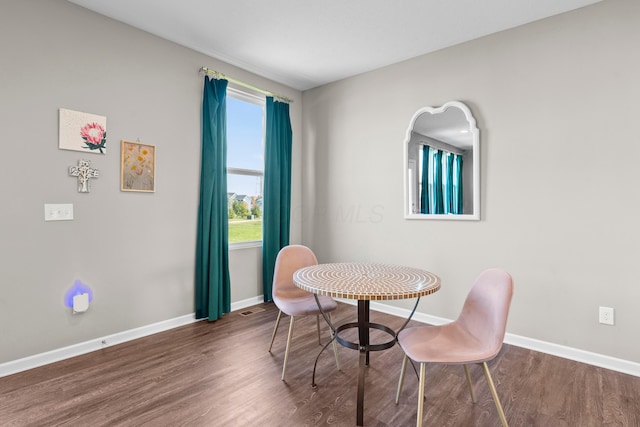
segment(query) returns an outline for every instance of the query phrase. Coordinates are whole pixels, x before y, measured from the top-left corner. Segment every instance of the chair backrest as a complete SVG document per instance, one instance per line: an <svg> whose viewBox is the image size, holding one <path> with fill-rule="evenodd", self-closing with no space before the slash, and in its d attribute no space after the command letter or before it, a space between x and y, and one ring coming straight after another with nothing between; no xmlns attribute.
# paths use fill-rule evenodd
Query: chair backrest
<svg viewBox="0 0 640 427"><path fill-rule="evenodd" d="M495 356L501 349L505 334L509 309L513 293L513 281L511 276L505 271L496 268L483 271L475 280L465 302L461 313L457 320L480 341L488 354Z"/></svg>
<svg viewBox="0 0 640 427"><path fill-rule="evenodd" d="M302 292L307 292L296 287L293 283L293 275L297 270L301 268L318 264L317 259L312 250L305 246L301 245L290 245L282 248L277 256L274 271L274 275L272 287L272 292L275 297L277 292L296 289Z"/></svg>

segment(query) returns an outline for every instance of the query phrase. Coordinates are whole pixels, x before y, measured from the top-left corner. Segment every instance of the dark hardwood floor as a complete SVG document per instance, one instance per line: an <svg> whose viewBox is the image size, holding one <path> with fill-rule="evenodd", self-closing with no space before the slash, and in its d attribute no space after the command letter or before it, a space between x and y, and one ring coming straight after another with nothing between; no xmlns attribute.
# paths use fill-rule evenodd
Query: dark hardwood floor
<svg viewBox="0 0 640 427"><path fill-rule="evenodd" d="M262 304L243 311L254 311L247 316L234 312L215 322L203 321L0 379L0 426L13 426L354 426L356 417L356 380L358 360L357 351L339 347L342 370L337 372L331 350L322 354L318 368L316 390L311 388L311 371L318 349L314 318L300 318L296 325L286 382L280 381L288 318L282 320L271 355L267 350L277 310L273 304ZM640 378L627 375L511 346L505 345L500 355L489 365L510 426L640 426ZM471 404L462 366L428 366L424 424L432 426L500 426L500 421L479 365L470 367L478 402ZM415 426L417 381L412 369L408 371L399 406L393 402L402 358L402 350L397 345L387 351L372 353L365 391L365 426ZM356 307L341 304L334 316L335 323L355 320ZM404 320L372 311L370 320L398 328Z"/></svg>

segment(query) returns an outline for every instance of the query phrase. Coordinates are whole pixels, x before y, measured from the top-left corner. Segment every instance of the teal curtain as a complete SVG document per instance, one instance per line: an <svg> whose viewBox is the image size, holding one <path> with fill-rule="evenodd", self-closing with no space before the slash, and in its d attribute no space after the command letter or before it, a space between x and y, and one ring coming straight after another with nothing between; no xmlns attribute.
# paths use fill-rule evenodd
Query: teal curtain
<svg viewBox="0 0 640 427"><path fill-rule="evenodd" d="M433 150L432 159L433 170L432 173L431 203L432 213L435 214L444 214L443 199L442 172L442 162L443 150Z"/></svg>
<svg viewBox="0 0 640 427"><path fill-rule="evenodd" d="M422 145L422 165L421 182L420 205L420 213L427 214L429 213L429 168L428 166L429 162L429 153L430 147L426 145Z"/></svg>
<svg viewBox="0 0 640 427"><path fill-rule="evenodd" d="M454 157L455 155L451 153L445 153L443 159L443 169L442 173L443 181L443 214L452 214L454 209L453 205L454 201L453 200L453 179Z"/></svg>
<svg viewBox="0 0 640 427"><path fill-rule="evenodd" d="M202 138L200 196L198 215L195 284L195 319L206 318L214 321L230 311L230 283L228 263L228 216L226 154L227 149L226 132L226 96L227 80L210 79L205 75L202 114Z"/></svg>
<svg viewBox="0 0 640 427"><path fill-rule="evenodd" d="M452 174L453 182L453 214L463 214L463 193L462 170L462 155L455 155Z"/></svg>
<svg viewBox="0 0 640 427"><path fill-rule="evenodd" d="M434 214L463 214L462 156L429 147L425 145L422 149L422 171L421 175L422 185L420 196L420 212Z"/></svg>
<svg viewBox="0 0 640 427"><path fill-rule="evenodd" d="M272 301L272 283L276 258L281 248L289 244L291 186L291 164L292 132L289 111L289 104L282 102L276 101L271 97L266 97L265 167L264 182L263 240L263 293L265 302Z"/></svg>

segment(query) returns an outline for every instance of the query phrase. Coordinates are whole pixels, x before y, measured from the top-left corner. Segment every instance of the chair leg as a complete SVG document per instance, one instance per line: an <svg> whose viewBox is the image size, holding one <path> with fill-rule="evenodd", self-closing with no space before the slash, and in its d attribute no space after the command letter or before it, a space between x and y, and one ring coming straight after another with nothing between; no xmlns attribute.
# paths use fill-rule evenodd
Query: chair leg
<svg viewBox="0 0 640 427"><path fill-rule="evenodd" d="M497 392L490 373L486 362L483 362L482 364L485 376L489 385L490 390L492 395L501 420L503 427L508 427L507 421L498 397Z"/></svg>
<svg viewBox="0 0 640 427"><path fill-rule="evenodd" d="M421 427L422 425L423 412L424 398L424 394L426 371L426 363L420 363L420 372L419 385L418 400L417 421L416 426Z"/></svg>
<svg viewBox="0 0 640 427"><path fill-rule="evenodd" d="M340 365L339 361L338 354L337 342L334 337L335 334L334 334L333 330L330 329L330 336L332 340L335 359L336 361L337 370L340 371ZM332 322L331 315L329 312L328 316L330 321Z"/></svg>
<svg viewBox="0 0 640 427"><path fill-rule="evenodd" d="M401 391L403 386L406 369L408 358L409 357L405 354L403 359L400 376L399 379L397 389L395 403L398 404Z"/></svg>
<svg viewBox="0 0 640 427"><path fill-rule="evenodd" d="M280 310L278 315L276 321L272 335L271 340L268 351L271 352L272 346L276 335L277 329L278 328L282 313L282 311Z"/></svg>
<svg viewBox="0 0 640 427"><path fill-rule="evenodd" d="M290 316L290 323L287 341L284 360L282 373L281 380L284 381L287 364L290 348L291 340L293 332L294 322L294 316Z"/></svg>
<svg viewBox="0 0 640 427"><path fill-rule="evenodd" d="M472 403L476 404L476 401L470 374L469 369L467 364L463 364L467 381L468 384L471 397Z"/></svg>

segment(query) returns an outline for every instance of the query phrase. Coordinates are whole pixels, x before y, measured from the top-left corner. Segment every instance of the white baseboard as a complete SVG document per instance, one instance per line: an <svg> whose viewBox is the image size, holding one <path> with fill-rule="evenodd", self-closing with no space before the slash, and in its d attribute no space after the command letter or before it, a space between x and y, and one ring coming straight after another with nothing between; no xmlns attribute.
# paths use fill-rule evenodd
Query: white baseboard
<svg viewBox="0 0 640 427"><path fill-rule="evenodd" d="M13 361L0 364L0 377L2 377L84 354L110 346L122 343L181 326L191 323L196 322L194 314L190 314L184 316L159 322L149 325L90 340L80 343L27 357Z"/></svg>
<svg viewBox="0 0 640 427"><path fill-rule="evenodd" d="M6 376L87 353L157 333L195 322L195 314L191 313L177 318L167 320L106 336L97 338L73 345L0 364L0 378ZM236 302L231 304L231 311L235 311L264 302L261 294L260 296Z"/></svg>
<svg viewBox="0 0 640 427"><path fill-rule="evenodd" d="M188 324L196 321L194 313L187 315L99 338L16 360L0 364L0 378L6 376L94 351L110 346L133 340ZM516 346L600 367L635 376L640 378L640 363L625 360L591 352L507 333L505 337L505 343ZM371 302L370 309L405 318L410 314L410 310L391 306L381 303ZM452 320L417 312L413 315L413 320L434 325L442 325ZM240 301L231 304L231 311L237 311L263 302L263 295ZM355 300L339 299L348 304L355 305Z"/></svg>
<svg viewBox="0 0 640 427"><path fill-rule="evenodd" d="M623 373L635 376L640 378L640 363L630 361L552 343L508 333L507 332L504 342L508 344L571 360L596 366ZM410 314L410 310L391 306L381 303L371 302L370 306L371 310L377 311L406 318ZM452 320L416 312L413 317L413 320L433 325L439 325L451 322ZM346 300L342 299L339 301L351 304L355 304L354 300Z"/></svg>
<svg viewBox="0 0 640 427"><path fill-rule="evenodd" d="M231 304L231 312L239 310L252 306L263 303L264 302L263 295L258 296L239 301Z"/></svg>

